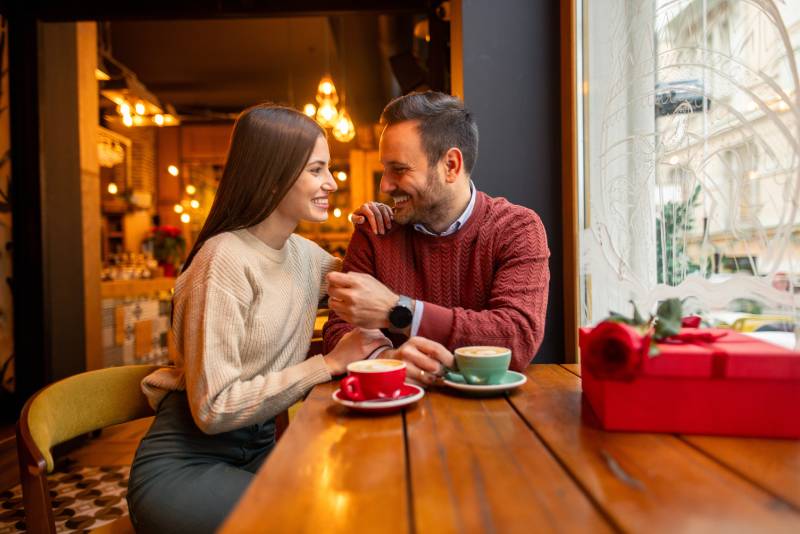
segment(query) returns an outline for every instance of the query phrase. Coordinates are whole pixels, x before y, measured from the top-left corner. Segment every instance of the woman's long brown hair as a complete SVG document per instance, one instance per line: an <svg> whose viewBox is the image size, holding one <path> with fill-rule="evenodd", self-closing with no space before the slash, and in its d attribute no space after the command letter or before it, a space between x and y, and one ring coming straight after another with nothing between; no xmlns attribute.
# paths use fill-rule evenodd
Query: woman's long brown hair
<svg viewBox="0 0 800 534"><path fill-rule="evenodd" d="M247 109L240 114L234 126L227 159L217 192L208 216L182 268L182 273L187 270L196 254L207 240L223 232L237 230L255 225L267 218L276 208L297 180L308 160L318 138L325 135L325 131L314 121L299 111L277 105L261 104Z"/></svg>

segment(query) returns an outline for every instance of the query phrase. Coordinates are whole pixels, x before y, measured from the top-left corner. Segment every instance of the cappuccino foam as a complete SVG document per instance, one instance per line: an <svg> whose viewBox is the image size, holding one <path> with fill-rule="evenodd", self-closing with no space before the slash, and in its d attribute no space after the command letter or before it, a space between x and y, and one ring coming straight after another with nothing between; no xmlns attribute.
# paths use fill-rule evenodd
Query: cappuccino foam
<svg viewBox="0 0 800 534"><path fill-rule="evenodd" d="M397 360L368 360L353 362L347 366L348 371L363 372L381 372L394 371L405 366L404 362Z"/></svg>
<svg viewBox="0 0 800 534"><path fill-rule="evenodd" d="M471 356L475 357L504 355L510 352L509 349L501 347L483 346L475 346L471 347L463 347L456 349L457 354L465 356Z"/></svg>

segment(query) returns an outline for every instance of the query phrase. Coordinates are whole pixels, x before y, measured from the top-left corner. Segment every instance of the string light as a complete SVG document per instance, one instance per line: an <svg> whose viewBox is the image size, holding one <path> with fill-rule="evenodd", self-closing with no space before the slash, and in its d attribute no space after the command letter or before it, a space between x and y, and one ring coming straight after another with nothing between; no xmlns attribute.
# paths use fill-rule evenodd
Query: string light
<svg viewBox="0 0 800 534"><path fill-rule="evenodd" d="M114 182L110 182L107 187L108 192L113 195L116 195L118 192L118 187Z"/></svg>
<svg viewBox="0 0 800 534"><path fill-rule="evenodd" d="M169 174L176 177L179 175L179 170L177 166L173 165L169 165L167 169Z"/></svg>
<svg viewBox="0 0 800 534"><path fill-rule="evenodd" d="M191 220L191 218L189 214L187 213L183 213L180 217L181 222L185 223L189 223Z"/></svg>
<svg viewBox="0 0 800 534"><path fill-rule="evenodd" d="M131 116L129 115L124 115L123 118L123 124L127 127L131 127L133 124L133 120Z"/></svg>
<svg viewBox="0 0 800 534"><path fill-rule="evenodd" d="M198 209L200 206L199 200L193 199L190 202L190 206L194 209Z"/></svg>
<svg viewBox="0 0 800 534"><path fill-rule="evenodd" d="M164 119L163 115L159 114L156 114L153 119L156 125L161 126L164 124Z"/></svg>
<svg viewBox="0 0 800 534"><path fill-rule="evenodd" d="M335 208L333 211L334 217L336 218L340 218L342 214L342 212L340 208Z"/></svg>
<svg viewBox="0 0 800 534"><path fill-rule="evenodd" d="M197 190L195 186L192 184L188 184L185 189L186 193L190 195L194 195L195 194Z"/></svg>
<svg viewBox="0 0 800 534"><path fill-rule="evenodd" d="M341 182L345 182L347 180L347 176L346 172L342 171L338 171L336 174L336 178Z"/></svg>
<svg viewBox="0 0 800 534"><path fill-rule="evenodd" d="M306 103L303 109L304 114L312 118L315 116L317 110L315 105L311 103Z"/></svg>
<svg viewBox="0 0 800 534"><path fill-rule="evenodd" d="M183 213L184 209L182 205L180 204L175 204L173 210L174 208L175 213L179 213L177 214Z"/></svg>
<svg viewBox="0 0 800 534"><path fill-rule="evenodd" d="M143 115L145 114L146 110L145 106L143 102L140 101L135 104L135 112L139 115Z"/></svg>

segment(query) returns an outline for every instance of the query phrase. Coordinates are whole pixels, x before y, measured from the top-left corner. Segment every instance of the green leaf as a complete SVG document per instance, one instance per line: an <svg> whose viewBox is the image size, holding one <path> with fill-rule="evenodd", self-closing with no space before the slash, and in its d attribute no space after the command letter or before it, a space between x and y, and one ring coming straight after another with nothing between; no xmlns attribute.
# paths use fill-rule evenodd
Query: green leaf
<svg viewBox="0 0 800 534"><path fill-rule="evenodd" d="M655 342L652 342L649 347L648 356L651 358L658 356L660 354L660 350L658 346Z"/></svg>
<svg viewBox="0 0 800 534"><path fill-rule="evenodd" d="M633 320L634 324L638 325L642 325L646 323L646 322L639 312L637 307L634 301L630 300L631 305L632 303L633 309Z"/></svg>
<svg viewBox="0 0 800 534"><path fill-rule="evenodd" d="M617 312L611 311L609 317L605 320L609 321L627 324L630 325L636 324L629 318Z"/></svg>
<svg viewBox="0 0 800 534"><path fill-rule="evenodd" d="M682 316L682 305L680 300L676 298L672 298L661 302L658 307L656 315L659 320L674 321L680 323Z"/></svg>
<svg viewBox="0 0 800 534"><path fill-rule="evenodd" d="M678 334L681 328L681 319L662 318L658 318L655 325L655 332L653 338L659 340Z"/></svg>

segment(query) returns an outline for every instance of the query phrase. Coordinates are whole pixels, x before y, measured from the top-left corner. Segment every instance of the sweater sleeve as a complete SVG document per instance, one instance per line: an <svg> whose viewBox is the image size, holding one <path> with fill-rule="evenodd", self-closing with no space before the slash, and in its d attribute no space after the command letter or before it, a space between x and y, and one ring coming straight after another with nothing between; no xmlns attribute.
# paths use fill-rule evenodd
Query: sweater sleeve
<svg viewBox="0 0 800 534"><path fill-rule="evenodd" d="M506 217L500 241L495 249L495 271L487 310L478 311L461 308L448 308L428 302L424 303L424 312L418 334L441 343L451 350L457 347L472 345L494 345L507 347L512 350L511 370L522 371L532 361L542 342L550 276L548 264L549 252L544 228L536 213L525 209L525 217Z"/></svg>
<svg viewBox="0 0 800 534"><path fill-rule="evenodd" d="M313 386L332 379L321 356L317 356L278 371L255 376L248 380L243 379L240 349L244 336L248 306L222 285L209 280L192 289L182 304L181 332L175 332L182 340L187 393L193 418L198 427L207 434L221 433L268 420L295 403Z"/></svg>
<svg viewBox="0 0 800 534"><path fill-rule="evenodd" d="M373 248L365 234L368 227L367 223L356 227L351 238L343 263L342 272L353 271L375 275ZM325 354L329 353L338 343L342 336L354 328L348 323L331 310L328 319L323 328L323 344Z"/></svg>

